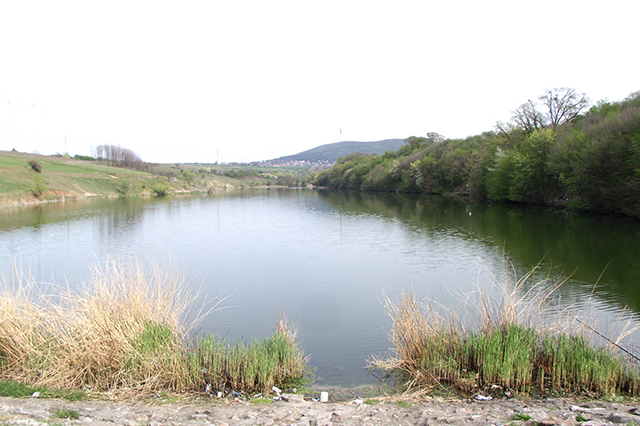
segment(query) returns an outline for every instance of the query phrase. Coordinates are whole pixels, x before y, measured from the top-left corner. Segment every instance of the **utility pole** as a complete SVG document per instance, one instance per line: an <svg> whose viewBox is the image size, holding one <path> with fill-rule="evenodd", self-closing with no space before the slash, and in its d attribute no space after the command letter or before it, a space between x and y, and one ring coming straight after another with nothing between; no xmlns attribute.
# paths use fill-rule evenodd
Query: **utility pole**
<svg viewBox="0 0 640 426"><path fill-rule="evenodd" d="M10 125L10 108L11 104L9 99L7 99L8 106L7 111L7 127L6 146L6 150L9 151L9 145Z"/></svg>

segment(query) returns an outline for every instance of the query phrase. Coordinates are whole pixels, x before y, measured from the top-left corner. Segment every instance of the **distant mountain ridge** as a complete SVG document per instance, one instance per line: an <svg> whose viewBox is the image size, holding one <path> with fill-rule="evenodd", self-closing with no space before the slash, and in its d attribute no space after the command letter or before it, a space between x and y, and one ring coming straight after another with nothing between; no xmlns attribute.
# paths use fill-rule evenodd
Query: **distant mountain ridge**
<svg viewBox="0 0 640 426"><path fill-rule="evenodd" d="M293 155L281 157L276 159L265 161L269 163L279 163L305 161L314 163L325 162L336 162L339 158L355 152L359 152L368 155L375 154L382 154L386 151L390 150L396 152L403 144L404 139L388 139L379 141L369 142L346 141L327 144Z"/></svg>

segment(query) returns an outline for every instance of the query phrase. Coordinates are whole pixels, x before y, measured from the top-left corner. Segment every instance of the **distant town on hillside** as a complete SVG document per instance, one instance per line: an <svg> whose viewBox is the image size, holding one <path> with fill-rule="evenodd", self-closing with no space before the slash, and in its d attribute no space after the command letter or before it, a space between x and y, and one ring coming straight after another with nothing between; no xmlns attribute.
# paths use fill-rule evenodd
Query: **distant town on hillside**
<svg viewBox="0 0 640 426"><path fill-rule="evenodd" d="M328 167L334 165L339 158L355 152L359 152L368 155L376 153L380 155L389 150L396 152L403 144L403 139L388 139L383 141L365 142L346 141L322 145L315 148L292 155L269 160L250 163L250 165L256 166L273 167Z"/></svg>

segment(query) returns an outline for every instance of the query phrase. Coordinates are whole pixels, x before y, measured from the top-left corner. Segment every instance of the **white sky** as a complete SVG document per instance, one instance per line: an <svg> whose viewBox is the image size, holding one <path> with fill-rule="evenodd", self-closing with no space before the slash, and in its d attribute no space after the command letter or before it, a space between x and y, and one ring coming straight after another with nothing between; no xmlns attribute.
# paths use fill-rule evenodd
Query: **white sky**
<svg viewBox="0 0 640 426"><path fill-rule="evenodd" d="M0 148L42 153L91 154L91 147L105 143L129 148L150 162L215 162L218 157L221 162L265 160L293 154L324 144L342 140L369 141L422 135L433 130L448 137L464 137L492 129L497 120L508 121L517 106L540 95L545 88L568 86L586 93L593 100L619 100L640 89L637 22L640 11L639 0L435 1L232 0L188 1L38 1L0 1Z"/></svg>

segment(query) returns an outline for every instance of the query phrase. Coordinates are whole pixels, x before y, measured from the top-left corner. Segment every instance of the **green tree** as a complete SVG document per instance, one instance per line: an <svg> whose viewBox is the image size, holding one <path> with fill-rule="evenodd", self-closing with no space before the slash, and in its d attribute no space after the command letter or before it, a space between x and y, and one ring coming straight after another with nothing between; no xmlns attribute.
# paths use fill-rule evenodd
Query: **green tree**
<svg viewBox="0 0 640 426"><path fill-rule="evenodd" d="M556 142L556 133L551 129L535 130L528 136L519 151L514 157L513 179L510 200L531 203L547 203L558 189L557 180L553 174L549 162L550 153Z"/></svg>
<svg viewBox="0 0 640 426"><path fill-rule="evenodd" d="M561 175L562 181L572 198L571 203L575 206L587 209L635 215L640 215L640 105L636 106L634 98L618 104L602 103L593 108L586 117L565 133L561 141L565 162Z"/></svg>
<svg viewBox="0 0 640 426"><path fill-rule="evenodd" d="M489 163L487 168L486 185L487 197L491 199L500 200L511 200L511 186L514 167L514 156L512 153L505 151L499 147L496 147L492 158Z"/></svg>

